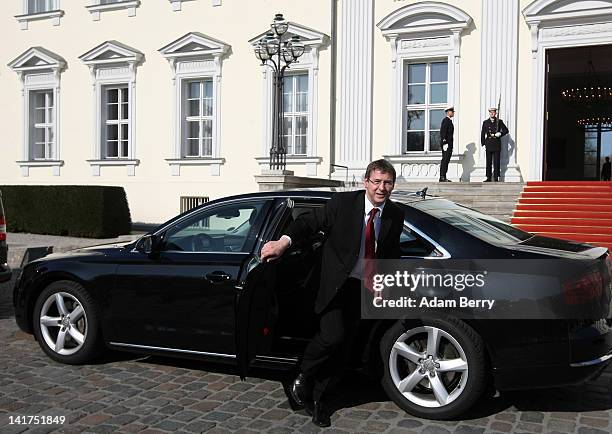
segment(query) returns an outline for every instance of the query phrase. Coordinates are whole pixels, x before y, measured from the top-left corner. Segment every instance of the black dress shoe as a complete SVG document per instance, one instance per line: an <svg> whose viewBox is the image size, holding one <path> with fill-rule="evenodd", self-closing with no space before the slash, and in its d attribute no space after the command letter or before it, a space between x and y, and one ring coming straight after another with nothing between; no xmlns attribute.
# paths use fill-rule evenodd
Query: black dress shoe
<svg viewBox="0 0 612 434"><path fill-rule="evenodd" d="M493 181L489 178L488 178L483 181L484 182L491 182Z"/></svg>
<svg viewBox="0 0 612 434"><path fill-rule="evenodd" d="M495 177L497 178L494 178L494 182L500 182L500 181L499 177Z"/></svg>
<svg viewBox="0 0 612 434"><path fill-rule="evenodd" d="M446 178L441 178L440 177L439 182L452 182Z"/></svg>
<svg viewBox="0 0 612 434"><path fill-rule="evenodd" d="M312 422L316 425L320 427L327 427L331 426L331 422L330 413L326 406L324 405L322 401L315 401L314 404L312 418Z"/></svg>
<svg viewBox="0 0 612 434"><path fill-rule="evenodd" d="M289 394L294 403L301 408L303 408L312 402L310 382L308 378L302 373L300 373L289 387Z"/></svg>

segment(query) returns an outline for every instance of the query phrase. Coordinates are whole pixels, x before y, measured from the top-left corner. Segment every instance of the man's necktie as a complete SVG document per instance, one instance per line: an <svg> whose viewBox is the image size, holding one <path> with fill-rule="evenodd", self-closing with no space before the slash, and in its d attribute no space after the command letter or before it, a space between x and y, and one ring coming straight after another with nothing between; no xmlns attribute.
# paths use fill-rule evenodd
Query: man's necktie
<svg viewBox="0 0 612 434"><path fill-rule="evenodd" d="M370 212L365 231L365 243L364 256L365 268L364 273L365 285L370 292L374 293L373 286L373 277L376 273L376 238L374 222L379 208L373 208Z"/></svg>

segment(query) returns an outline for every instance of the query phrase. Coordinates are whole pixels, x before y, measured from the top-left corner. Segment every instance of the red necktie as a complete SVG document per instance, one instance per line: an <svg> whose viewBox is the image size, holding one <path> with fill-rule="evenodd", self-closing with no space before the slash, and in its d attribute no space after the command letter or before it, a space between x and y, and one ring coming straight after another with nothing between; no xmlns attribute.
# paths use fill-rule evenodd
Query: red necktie
<svg viewBox="0 0 612 434"><path fill-rule="evenodd" d="M370 212L368 221L365 230L365 247L364 251L365 269L365 285L370 292L374 293L373 286L373 277L376 272L376 261L375 263L376 255L376 239L374 221L379 209L374 207Z"/></svg>

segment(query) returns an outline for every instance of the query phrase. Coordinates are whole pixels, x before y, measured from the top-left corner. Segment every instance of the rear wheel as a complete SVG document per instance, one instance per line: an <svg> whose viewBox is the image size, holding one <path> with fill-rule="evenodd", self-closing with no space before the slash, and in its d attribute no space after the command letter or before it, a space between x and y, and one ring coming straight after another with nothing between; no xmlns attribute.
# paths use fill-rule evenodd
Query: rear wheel
<svg viewBox="0 0 612 434"><path fill-rule="evenodd" d="M51 284L43 290L36 302L33 319L34 332L37 340L43 351L52 359L62 363L71 364L79 364L88 362L96 358L100 353L102 346L102 341L99 329L99 321L94 300L80 284L72 281L59 281Z"/></svg>
<svg viewBox="0 0 612 434"><path fill-rule="evenodd" d="M389 397L406 412L419 417L431 419L447 419L456 417L470 408L483 393L486 385L484 348L481 338L470 326L456 319L430 318L404 325L399 321L387 331L381 342L381 352L384 370L382 385Z"/></svg>

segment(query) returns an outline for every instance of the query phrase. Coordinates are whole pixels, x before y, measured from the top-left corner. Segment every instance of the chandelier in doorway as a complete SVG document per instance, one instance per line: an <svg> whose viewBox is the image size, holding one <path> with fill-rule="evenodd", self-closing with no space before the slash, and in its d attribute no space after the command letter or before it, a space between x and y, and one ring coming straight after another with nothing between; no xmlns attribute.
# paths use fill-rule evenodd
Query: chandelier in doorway
<svg viewBox="0 0 612 434"><path fill-rule="evenodd" d="M575 103L589 105L608 102L612 101L612 87L603 85L600 82L594 67L593 61L589 58L584 76L584 86L574 86L562 89L561 94L563 100L569 103Z"/></svg>

